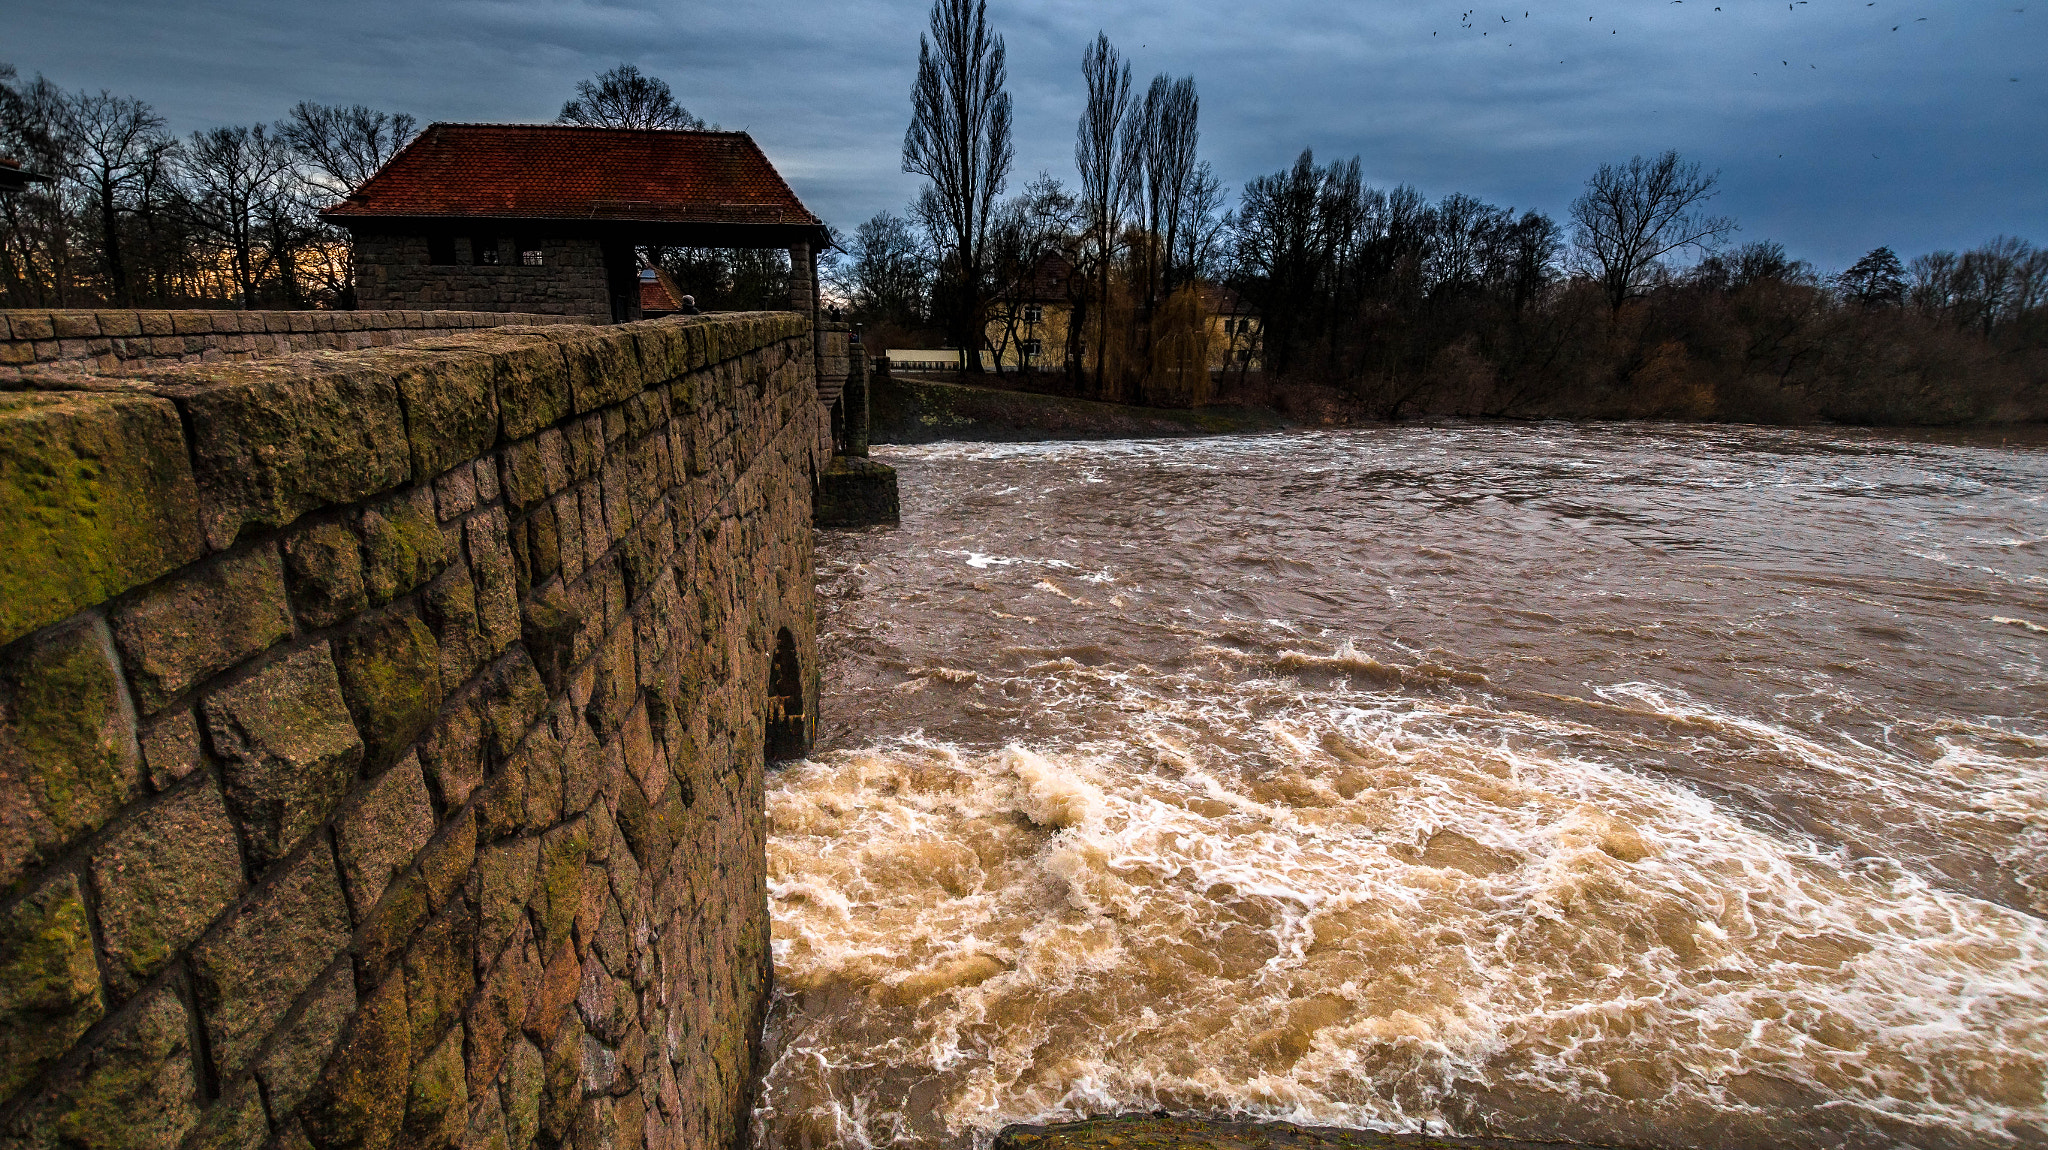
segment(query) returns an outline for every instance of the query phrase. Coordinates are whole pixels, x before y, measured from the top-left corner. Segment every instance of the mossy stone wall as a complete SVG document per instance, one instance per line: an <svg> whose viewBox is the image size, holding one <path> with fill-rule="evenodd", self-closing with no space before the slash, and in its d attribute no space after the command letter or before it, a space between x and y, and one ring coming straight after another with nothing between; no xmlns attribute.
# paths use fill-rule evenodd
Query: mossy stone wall
<svg viewBox="0 0 2048 1150"><path fill-rule="evenodd" d="M731 1147L741 1138L770 971L762 775L771 661L792 644L803 667L803 715L816 713L811 490L830 449L806 317L767 313L471 333L387 349L40 379L0 399L0 856L0 1150L530 1150L659 1150Z"/></svg>

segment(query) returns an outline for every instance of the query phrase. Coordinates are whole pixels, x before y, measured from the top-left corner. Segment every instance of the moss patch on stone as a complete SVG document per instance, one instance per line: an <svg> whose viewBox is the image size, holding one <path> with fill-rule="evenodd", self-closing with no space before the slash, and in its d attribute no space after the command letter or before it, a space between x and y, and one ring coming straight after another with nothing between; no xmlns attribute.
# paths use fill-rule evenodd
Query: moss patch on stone
<svg viewBox="0 0 2048 1150"><path fill-rule="evenodd" d="M30 867L101 826L140 792L142 774L131 727L120 697L121 685L99 632L91 625L74 625L20 643L0 654L0 890L13 883Z"/></svg>
<svg viewBox="0 0 2048 1150"><path fill-rule="evenodd" d="M75 875L65 874L48 880L0 918L0 1100L11 1096L70 1046L104 1015L99 974L80 885Z"/></svg>
<svg viewBox="0 0 2048 1150"><path fill-rule="evenodd" d="M9 525L6 546L0 548L0 644L177 568L203 554L196 487L177 412L166 400L131 395L0 395L0 522Z"/></svg>
<svg viewBox="0 0 2048 1150"><path fill-rule="evenodd" d="M343 696L364 743L366 764L376 771L395 759L433 720L443 701L438 642L408 604L405 608L358 625L335 644L335 655Z"/></svg>

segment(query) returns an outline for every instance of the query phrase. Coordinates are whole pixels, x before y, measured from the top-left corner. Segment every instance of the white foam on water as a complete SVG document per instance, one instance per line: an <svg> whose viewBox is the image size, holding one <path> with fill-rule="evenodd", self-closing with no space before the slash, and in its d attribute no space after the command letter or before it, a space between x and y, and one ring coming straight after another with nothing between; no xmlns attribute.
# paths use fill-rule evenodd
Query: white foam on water
<svg viewBox="0 0 2048 1150"><path fill-rule="evenodd" d="M1860 859L1742 822L1695 792L1614 762L1555 751L1565 719L1366 691L1316 695L1276 680L1227 683L1054 661L1024 672L1047 697L1115 700L1125 717L1079 744L969 753L917 740L792 766L772 780L770 861L778 989L759 1130L768 1145L983 1145L1004 1124L1159 1108L1349 1126L1596 1138L1656 1145L2007 1145L2048 1131L2048 925L2024 913L1937 889L1882 859ZM1601 692L1614 704L1853 774L1853 755L1639 682ZM1979 780L2023 819L2048 811L2038 772L1958 742L1956 754L1923 770ZM1319 665L1379 677L1389 669L1346 643Z"/></svg>

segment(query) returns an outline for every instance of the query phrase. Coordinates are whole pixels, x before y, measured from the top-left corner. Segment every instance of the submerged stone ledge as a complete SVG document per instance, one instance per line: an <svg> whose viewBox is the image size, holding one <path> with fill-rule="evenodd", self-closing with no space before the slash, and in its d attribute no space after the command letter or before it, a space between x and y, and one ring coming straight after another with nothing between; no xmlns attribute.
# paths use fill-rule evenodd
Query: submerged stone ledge
<svg viewBox="0 0 2048 1150"><path fill-rule="evenodd" d="M1141 1115L1127 1115L1050 1125L1014 1125L1003 1129L994 1141L995 1150L1602 1150L1585 1144L1381 1132L1300 1126L1283 1122L1249 1122Z"/></svg>

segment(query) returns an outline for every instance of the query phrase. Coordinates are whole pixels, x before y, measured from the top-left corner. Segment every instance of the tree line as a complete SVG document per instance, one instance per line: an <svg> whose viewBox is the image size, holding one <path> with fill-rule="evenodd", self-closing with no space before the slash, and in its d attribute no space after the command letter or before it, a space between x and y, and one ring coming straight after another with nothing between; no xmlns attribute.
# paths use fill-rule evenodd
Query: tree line
<svg viewBox="0 0 2048 1150"><path fill-rule="evenodd" d="M1158 76L1140 91L1125 60L1102 34L1083 50L1073 185L1046 173L1005 197L1014 153L1001 38L987 23L985 0L935 0L921 48L902 166L927 181L904 215L883 211L856 228L829 272L879 346L947 343L999 354L1018 303L1047 286L1034 272L1051 256L1073 272L1061 285L1071 315L1062 387L1079 395L1173 405L1220 400L1268 403L1307 417L1395 419L1423 415L1646 417L1905 423L2048 418L2048 251L2006 236L1968 252L1932 252L1907 262L1881 247L1838 275L1825 275L1769 240L1735 244L1738 222L1711 211L1719 177L1672 152L1599 166L1561 220L1454 192L1432 202L1411 186L1371 187L1357 158L1321 164L1308 149L1289 168L1247 181L1232 205L1199 152L1199 98L1193 77ZM1200 285L1227 287L1258 312L1258 372L1209 372Z"/></svg>

